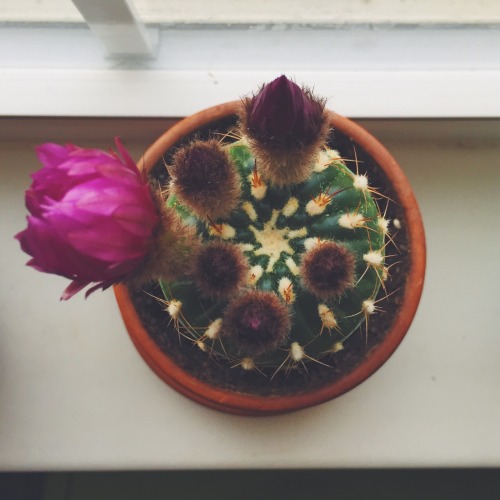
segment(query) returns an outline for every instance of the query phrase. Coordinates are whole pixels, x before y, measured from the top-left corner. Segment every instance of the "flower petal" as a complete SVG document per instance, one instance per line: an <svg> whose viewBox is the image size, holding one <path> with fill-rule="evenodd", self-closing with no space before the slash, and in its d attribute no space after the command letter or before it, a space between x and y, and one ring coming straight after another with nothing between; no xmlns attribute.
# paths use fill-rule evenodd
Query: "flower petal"
<svg viewBox="0 0 500 500"><path fill-rule="evenodd" d="M69 154L68 148L57 144L51 143L46 143L35 148L39 161L47 168L55 168L66 160Z"/></svg>
<svg viewBox="0 0 500 500"><path fill-rule="evenodd" d="M86 282L72 281L68 287L64 290L62 295L61 296L60 300L64 300L64 301L69 299L84 288L90 283Z"/></svg>

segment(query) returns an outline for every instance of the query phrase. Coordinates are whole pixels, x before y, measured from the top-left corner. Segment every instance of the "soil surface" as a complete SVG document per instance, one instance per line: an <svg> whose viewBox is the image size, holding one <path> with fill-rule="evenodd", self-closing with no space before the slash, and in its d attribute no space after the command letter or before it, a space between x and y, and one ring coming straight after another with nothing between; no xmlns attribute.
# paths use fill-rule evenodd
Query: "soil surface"
<svg viewBox="0 0 500 500"><path fill-rule="evenodd" d="M380 290L377 300L388 294L389 298L381 300L376 305L384 310L370 317L367 336L364 324L358 333L353 334L346 343L344 349L331 357L328 361L332 367L328 367L315 363L307 363L307 371L302 368L279 373L270 381L271 372L264 375L256 371L246 371L237 366L233 368L223 361L210 358L195 345L185 340L181 341L159 303L151 295L162 297L161 290L152 285L148 289L132 292L132 298L144 325L156 344L182 368L200 380L227 390L255 395L296 394L318 388L340 378L357 367L364 358L370 355L370 351L379 344L391 326L395 314L403 299L408 263L408 238L403 210L398 203L396 195L388 185L383 171L361 148L340 132L334 130L329 141L329 147L338 150L344 159L355 159L354 148L358 159L359 173L367 173L370 182L380 193L392 200L388 205L385 217L390 220L399 219L402 228L396 231L391 223L391 236L397 248L391 242L387 245L386 254L390 256L386 261L390 268L390 277L386 283L386 291ZM152 170L152 177L163 184L169 178L164 166L170 162L171 151ZM234 126L234 119L225 119L217 123L219 130L223 131ZM195 137L204 139L210 136L207 130L200 130ZM379 201L382 212L384 212L386 201L382 197ZM348 166L353 170L355 163L347 162ZM192 140L192 136L184 141Z"/></svg>

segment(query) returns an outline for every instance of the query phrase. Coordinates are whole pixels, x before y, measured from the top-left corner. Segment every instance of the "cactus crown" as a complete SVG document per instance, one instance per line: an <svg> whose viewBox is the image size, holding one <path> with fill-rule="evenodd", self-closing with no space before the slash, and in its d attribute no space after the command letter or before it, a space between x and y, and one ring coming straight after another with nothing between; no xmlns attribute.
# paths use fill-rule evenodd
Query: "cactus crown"
<svg viewBox="0 0 500 500"><path fill-rule="evenodd" d="M211 356L244 370L257 370L274 375L292 368L306 367L307 363L329 364L331 358L341 351L348 339L376 310L376 297L388 274L385 262L385 243L389 223L381 214L367 176L358 174L357 163L351 171L337 152L327 147L326 138L329 131L329 119L322 100L281 76L241 103L238 129L231 134L232 139L197 141L177 150L168 169L171 177L164 211L177 222L166 229L171 241L178 241L176 232L190 235L192 252L184 250L182 263L178 258L162 264L167 268L160 283L164 296L162 300L180 336Z"/></svg>

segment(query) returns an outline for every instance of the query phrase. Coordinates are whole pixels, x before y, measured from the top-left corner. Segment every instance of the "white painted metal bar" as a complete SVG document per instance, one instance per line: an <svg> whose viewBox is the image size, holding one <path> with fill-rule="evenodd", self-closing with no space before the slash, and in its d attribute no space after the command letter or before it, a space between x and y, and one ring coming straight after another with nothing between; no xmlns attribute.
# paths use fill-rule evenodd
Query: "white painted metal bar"
<svg viewBox="0 0 500 500"><path fill-rule="evenodd" d="M133 5L130 0L72 0L84 18L93 33L102 43L108 56L113 57L152 57L158 40L158 30L148 30L140 20Z"/></svg>

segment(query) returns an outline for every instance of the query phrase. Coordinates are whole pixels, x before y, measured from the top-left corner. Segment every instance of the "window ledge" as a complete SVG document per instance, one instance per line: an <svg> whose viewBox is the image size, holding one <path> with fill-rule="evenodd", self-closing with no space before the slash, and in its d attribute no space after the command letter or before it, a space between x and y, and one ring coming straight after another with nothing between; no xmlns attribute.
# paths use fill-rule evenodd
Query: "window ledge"
<svg viewBox="0 0 500 500"><path fill-rule="evenodd" d="M10 47L0 52L0 93L7 97L0 109L0 116L179 117L222 102L237 99L283 73L301 83L313 85L318 94L328 97L328 107L351 117L380 118L475 118L500 117L500 60L497 48L500 44L500 26L347 26L317 27L283 26L217 26L165 27L158 29L159 41L156 57L149 59L113 59L104 57L98 41L85 27L13 27L0 25L0 47Z"/></svg>

